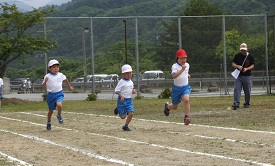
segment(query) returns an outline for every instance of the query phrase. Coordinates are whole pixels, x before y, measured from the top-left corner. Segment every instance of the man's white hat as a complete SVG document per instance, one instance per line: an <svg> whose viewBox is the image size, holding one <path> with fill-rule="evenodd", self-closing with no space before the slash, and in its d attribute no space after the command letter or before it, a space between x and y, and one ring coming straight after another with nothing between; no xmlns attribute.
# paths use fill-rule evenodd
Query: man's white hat
<svg viewBox="0 0 275 166"><path fill-rule="evenodd" d="M122 73L131 72L132 72L132 67L130 65L126 64L122 66Z"/></svg>
<svg viewBox="0 0 275 166"><path fill-rule="evenodd" d="M247 44L246 43L242 43L240 46L240 50L247 50Z"/></svg>
<svg viewBox="0 0 275 166"><path fill-rule="evenodd" d="M48 67L50 67L56 64L60 64L59 63L57 60L53 59L54 60L50 60L48 64Z"/></svg>

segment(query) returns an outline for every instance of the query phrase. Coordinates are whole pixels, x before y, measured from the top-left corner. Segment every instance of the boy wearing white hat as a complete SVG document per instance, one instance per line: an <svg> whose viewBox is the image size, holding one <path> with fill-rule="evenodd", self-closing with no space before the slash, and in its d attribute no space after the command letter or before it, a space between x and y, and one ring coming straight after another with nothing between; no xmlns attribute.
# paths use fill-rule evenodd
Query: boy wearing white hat
<svg viewBox="0 0 275 166"><path fill-rule="evenodd" d="M51 72L44 76L44 79L41 87L47 90L47 98L46 98L49 110L48 114L48 118L47 127L46 125L47 130L51 130L51 118L54 111L57 108L58 111L57 118L60 124L64 124L62 123L64 122L61 114L62 110L62 102L64 98L64 94L62 90L62 84L64 80L67 86L68 86L69 90L73 91L73 87L72 87L64 74L59 72L60 66L59 67L59 63L57 60L53 59L54 60L50 60L48 64L48 70Z"/></svg>
<svg viewBox="0 0 275 166"><path fill-rule="evenodd" d="M129 127L128 126L132 119L134 113L134 109L132 101L132 94L135 94L136 92L135 88L134 90L134 85L131 79L132 77L132 68L130 65L126 64L122 66L122 73L123 77L118 83L115 89L115 93L118 94L117 105L117 106L114 111L115 114L118 114L118 112L121 119L125 119L127 115L127 118L125 124L122 128L125 131L131 131Z"/></svg>

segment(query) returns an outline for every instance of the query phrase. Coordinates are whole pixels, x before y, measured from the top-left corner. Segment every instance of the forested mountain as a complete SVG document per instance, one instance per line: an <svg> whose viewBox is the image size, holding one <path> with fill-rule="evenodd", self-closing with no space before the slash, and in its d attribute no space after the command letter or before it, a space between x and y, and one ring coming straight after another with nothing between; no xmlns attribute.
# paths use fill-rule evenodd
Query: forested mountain
<svg viewBox="0 0 275 166"><path fill-rule="evenodd" d="M177 16L181 14L190 0L126 0L73 0L68 3L61 6L57 12L52 15L59 16L86 16L90 17L101 16L147 16ZM275 7L275 4L273 0L216 0L208 0L208 2L220 8L224 11L224 14L265 14L274 11ZM80 10L84 8L86 10Z"/></svg>
<svg viewBox="0 0 275 166"><path fill-rule="evenodd" d="M70 61L74 60L79 67L73 69L73 73L68 74L74 77L78 77L82 75L83 71L82 63L83 57L83 41L86 45L87 63L88 73L91 73L90 44L89 33L84 34L83 29L87 27L90 28L90 19L77 19L77 17L115 17L112 19L94 19L93 24L95 60L95 73L120 73L120 67L125 61L125 38L123 20L127 20L128 62L135 67L135 19L126 17L133 16L181 16L226 15L231 15L236 14L240 15L259 14L264 14L272 12L275 8L275 3L271 0L191 0L194 4L209 5L207 9L203 6L190 6L190 0L86 0L74 0L60 6L56 6L56 11L48 15L49 17L47 24L47 39L58 42L58 47L49 51L48 56L51 58L65 58L64 62ZM140 71L155 69L160 69L169 72L175 51L178 47L178 27L176 18L158 19L149 18L151 19L140 19L138 30ZM222 39L222 38L215 39L210 36L216 36L221 34L221 20L188 19L182 22L182 27L185 33L183 36L183 44L189 51L190 55L198 55L197 57L189 60L197 67L192 71L196 72L209 70L210 72L219 70L219 64L221 60L219 57L212 58L208 64L217 64L213 67L201 67L209 58L201 52L207 53L212 57L216 54L216 50ZM24 65L18 65L19 61L13 64L8 76L12 75L14 66L24 69L32 65L44 64L44 58L28 58L24 60ZM241 18L240 20L229 20L228 31L238 27L236 33L243 33L246 29L247 24L251 24L252 21L243 23ZM73 19L55 19L52 17L76 17ZM44 70L42 65L40 65L38 73L43 74ZM32 32L44 30L42 25ZM209 33L204 31L207 27L208 26L213 32ZM71 68L66 66L64 70L71 72ZM250 33L258 32L257 26ZM235 40L232 45L239 42ZM251 44L256 45L256 43Z"/></svg>

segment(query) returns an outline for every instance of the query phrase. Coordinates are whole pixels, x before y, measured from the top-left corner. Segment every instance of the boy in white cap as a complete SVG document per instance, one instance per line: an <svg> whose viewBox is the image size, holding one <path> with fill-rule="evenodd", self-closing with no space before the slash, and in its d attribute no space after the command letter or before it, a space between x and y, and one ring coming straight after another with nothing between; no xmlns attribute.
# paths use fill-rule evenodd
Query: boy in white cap
<svg viewBox="0 0 275 166"><path fill-rule="evenodd" d="M129 127L128 126L132 119L134 113L134 109L132 101L132 94L135 94L136 92L135 88L134 90L134 85L131 79L132 75L132 68L130 65L126 64L122 66L122 73L123 77L118 83L115 89L115 93L118 94L117 105L117 106L114 111L115 114L118 114L118 112L121 119L125 119L127 115L127 118L125 124L122 128L125 131L131 131Z"/></svg>
<svg viewBox="0 0 275 166"><path fill-rule="evenodd" d="M73 87L72 87L64 74L59 72L60 66L59 67L59 63L57 60L53 59L54 60L50 60L48 64L48 70L51 72L44 76L44 79L41 87L47 90L47 102L49 110L48 114L48 118L47 127L46 125L47 130L51 130L51 118L53 113L57 106L58 113L57 116L57 118L60 124L64 124L62 123L64 122L61 114L62 110L62 102L64 98L64 94L62 90L62 84L64 80L66 84L71 91L73 91Z"/></svg>
<svg viewBox="0 0 275 166"><path fill-rule="evenodd" d="M171 97L172 99L172 103L167 102L165 103L164 112L165 116L169 116L170 109L176 110L181 101L183 102L184 108L184 115L185 113L184 121L185 125L189 125L190 121L190 103L189 99L190 93L190 88L191 90L188 80L189 76L190 78L189 71L190 65L186 62L187 60L187 55L185 50L181 49L179 49L176 53L176 63L173 64L171 70L172 70L171 74L174 80L174 83L172 87L172 93Z"/></svg>

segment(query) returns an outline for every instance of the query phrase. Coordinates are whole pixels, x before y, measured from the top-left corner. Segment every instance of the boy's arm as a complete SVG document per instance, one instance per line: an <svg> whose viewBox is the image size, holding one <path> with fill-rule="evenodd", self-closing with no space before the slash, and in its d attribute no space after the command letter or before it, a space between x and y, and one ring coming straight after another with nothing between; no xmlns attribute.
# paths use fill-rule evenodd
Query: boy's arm
<svg viewBox="0 0 275 166"><path fill-rule="evenodd" d="M43 83L42 84L42 88L45 89L46 89L46 86L48 81L48 77L45 77Z"/></svg>
<svg viewBox="0 0 275 166"><path fill-rule="evenodd" d="M2 95L4 95L4 85L1 85L2 91Z"/></svg>
<svg viewBox="0 0 275 166"><path fill-rule="evenodd" d="M73 87L71 86L67 78L66 80L64 80L66 84L70 91L73 91Z"/></svg>

